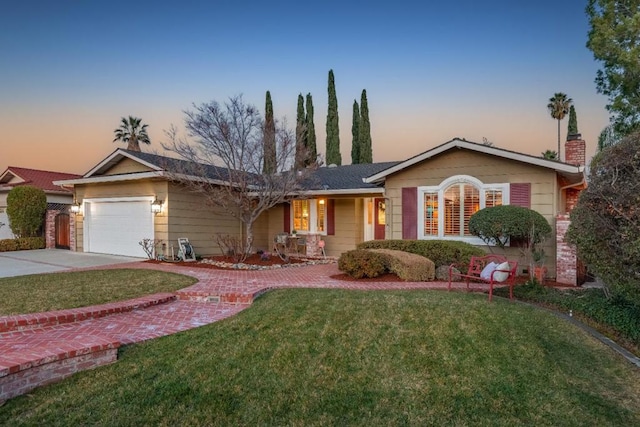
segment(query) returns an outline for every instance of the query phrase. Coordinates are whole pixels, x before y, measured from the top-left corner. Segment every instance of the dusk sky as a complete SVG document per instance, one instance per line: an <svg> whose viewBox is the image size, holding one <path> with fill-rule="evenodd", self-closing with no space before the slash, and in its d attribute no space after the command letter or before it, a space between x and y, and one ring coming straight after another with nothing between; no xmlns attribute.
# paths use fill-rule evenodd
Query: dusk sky
<svg viewBox="0 0 640 427"><path fill-rule="evenodd" d="M9 165L83 174L123 143L112 143L114 130L123 116L135 115L148 124L152 143L144 151L160 150L166 128L183 125L183 110L210 100L221 102L239 94L264 112L265 92L271 91L276 118L286 118L291 128L295 127L297 95L313 95L318 152L325 154L328 70L334 69L340 121L340 139L343 164L350 164L352 105L366 88L370 113L374 161L403 160L456 137L479 142L486 138L498 147L535 155L557 146L557 125L545 107L554 92L564 92L574 100L580 131L587 142L588 157L594 153L599 132L608 122L605 97L596 93L594 79L599 65L585 46L589 29L584 0L517 2L504 0L429 2L384 1L354 2L230 1L23 1L4 2L0 16L0 129L0 173ZM560 123L564 141L568 122L567 117Z"/></svg>

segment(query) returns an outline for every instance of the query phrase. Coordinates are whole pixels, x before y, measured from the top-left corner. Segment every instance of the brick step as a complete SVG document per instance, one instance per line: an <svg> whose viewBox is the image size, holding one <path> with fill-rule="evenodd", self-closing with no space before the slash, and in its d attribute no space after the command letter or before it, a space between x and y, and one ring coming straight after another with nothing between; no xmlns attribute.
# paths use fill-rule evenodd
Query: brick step
<svg viewBox="0 0 640 427"><path fill-rule="evenodd" d="M177 300L176 294L170 293L159 293L151 295L124 301L110 303L94 306L45 312L39 313L15 315L0 317L0 334L10 332L31 330L40 328L77 322L145 308Z"/></svg>
<svg viewBox="0 0 640 427"><path fill-rule="evenodd" d="M120 342L90 335L60 336L56 339L52 339L45 331L39 330L20 332L20 335L31 334L31 341L27 348L17 345L12 348L4 348L0 357L0 404L10 398L24 394L38 387L61 380L77 372L116 362ZM11 340L13 335L18 335L9 333L2 337L3 341Z"/></svg>
<svg viewBox="0 0 640 427"><path fill-rule="evenodd" d="M272 288L266 287L252 291L231 291L225 292L201 290L191 290L188 288L176 292L177 298L180 300L199 302L205 302L224 303L240 305L250 305L259 296L265 293Z"/></svg>

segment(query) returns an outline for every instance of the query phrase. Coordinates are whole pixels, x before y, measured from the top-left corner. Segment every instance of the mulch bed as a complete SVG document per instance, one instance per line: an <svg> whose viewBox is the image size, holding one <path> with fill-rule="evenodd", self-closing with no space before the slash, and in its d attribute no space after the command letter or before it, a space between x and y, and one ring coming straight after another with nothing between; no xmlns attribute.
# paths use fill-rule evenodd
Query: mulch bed
<svg viewBox="0 0 640 427"><path fill-rule="evenodd" d="M277 256L271 256L267 259L263 259L257 254L253 254L244 261L244 264L263 266L267 267L277 265L293 264L306 262L306 258L290 258L288 263ZM374 278L367 278L355 279L347 274L342 273L330 276L334 280L368 282L400 282L404 281L395 274L391 273L387 273ZM203 262L181 262L171 262L171 264L191 267L224 270L231 269ZM232 257L226 256L211 256L205 258L209 260L224 262L233 264L235 261ZM552 280L545 280L545 286L554 287L566 287L566 285L562 285ZM529 276L518 276L516 279L516 284L522 284L529 280ZM149 260L145 262L160 264L169 262L153 260Z"/></svg>

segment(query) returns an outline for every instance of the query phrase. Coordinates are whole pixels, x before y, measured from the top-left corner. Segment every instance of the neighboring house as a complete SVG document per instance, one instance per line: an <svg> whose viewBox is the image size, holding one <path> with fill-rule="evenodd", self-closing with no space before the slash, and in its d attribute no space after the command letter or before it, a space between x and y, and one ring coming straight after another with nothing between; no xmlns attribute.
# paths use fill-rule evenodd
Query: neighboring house
<svg viewBox="0 0 640 427"><path fill-rule="evenodd" d="M67 188L54 184L53 181L73 179L81 176L67 173L46 171L34 169L10 166L0 176L0 222L5 224L0 230L0 239L9 239L14 238L6 211L8 194L11 189L17 186L27 185L42 189L47 197L47 211L45 221L45 230L46 244L48 248L56 247L69 249L72 245L71 238L71 231L73 218L69 215L69 208L73 202L73 192Z"/></svg>
<svg viewBox="0 0 640 427"><path fill-rule="evenodd" d="M270 250L276 233L295 231L307 237L307 249L312 252L319 238L325 241L327 255L337 256L363 241L375 239L442 239L459 240L484 246L483 242L467 233L468 218L478 209L499 204L515 204L529 207L541 213L552 225L555 235L545 243L548 250L547 266L551 277L556 276L556 262L565 263L560 270L572 270L574 275L566 279L558 275L564 282L575 282L577 264L575 252L562 241L568 222L568 213L576 202L580 190L586 186L584 170L585 142L578 137L566 143L566 162L554 161L458 139L454 139L405 161L319 168L315 173L314 185L305 193L264 213L254 224L254 248ZM143 257L144 253L138 242L145 238L153 238L175 245L178 237L188 237L198 254L207 255L219 253L214 236L218 234L242 235L242 223L223 212L215 212L201 204L201 200L170 181L167 169L182 161L152 154L118 149L82 177L56 183L72 187L77 201L82 203L82 213L76 220L76 250L118 254ZM520 257L519 248L509 248L509 257ZM152 213L152 202L161 205L160 212Z"/></svg>

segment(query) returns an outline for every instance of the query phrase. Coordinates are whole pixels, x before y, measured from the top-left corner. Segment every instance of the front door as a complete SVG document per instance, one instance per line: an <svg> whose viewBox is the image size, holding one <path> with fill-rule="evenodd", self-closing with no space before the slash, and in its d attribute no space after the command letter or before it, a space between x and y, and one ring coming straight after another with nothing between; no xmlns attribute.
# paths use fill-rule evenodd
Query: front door
<svg viewBox="0 0 640 427"><path fill-rule="evenodd" d="M386 203L385 199L381 198L374 198L374 239L379 240L385 239L386 217Z"/></svg>
<svg viewBox="0 0 640 427"><path fill-rule="evenodd" d="M63 249L70 249L70 233L69 214L65 213L59 213L55 218L55 247Z"/></svg>

